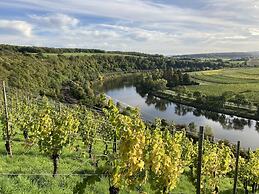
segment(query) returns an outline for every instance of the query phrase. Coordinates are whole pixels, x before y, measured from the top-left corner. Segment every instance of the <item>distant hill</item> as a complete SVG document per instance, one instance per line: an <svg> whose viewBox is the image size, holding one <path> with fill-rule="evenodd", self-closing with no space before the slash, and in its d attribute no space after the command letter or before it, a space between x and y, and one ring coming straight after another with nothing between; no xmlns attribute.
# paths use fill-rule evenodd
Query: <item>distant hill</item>
<svg viewBox="0 0 259 194"><path fill-rule="evenodd" d="M257 52L233 52L217 53L211 53L197 54L181 55L176 56L176 57L185 58L229 58L233 59L250 58L258 58L259 56L259 51L255 51Z"/></svg>
<svg viewBox="0 0 259 194"><path fill-rule="evenodd" d="M46 47L26 46L20 46L12 45L0 44L0 51L5 51L3 50L10 51L24 53L32 53L37 54L35 53L55 54L69 54L73 55L80 54L97 54L116 55L133 56L142 57L163 57L163 55L157 54L149 54L138 52L115 51L107 51L99 49L94 49L74 48L60 48Z"/></svg>

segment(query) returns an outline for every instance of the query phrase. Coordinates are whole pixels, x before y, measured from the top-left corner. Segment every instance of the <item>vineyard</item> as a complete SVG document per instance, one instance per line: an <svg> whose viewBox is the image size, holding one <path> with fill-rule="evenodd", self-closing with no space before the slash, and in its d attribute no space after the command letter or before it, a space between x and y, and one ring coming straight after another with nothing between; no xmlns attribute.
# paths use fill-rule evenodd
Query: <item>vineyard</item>
<svg viewBox="0 0 259 194"><path fill-rule="evenodd" d="M79 105L62 104L43 97L22 97L6 92L3 84L3 91L0 126L2 130L3 140L0 144L1 148L0 173L0 193L108 193L112 194L123 193L186 193L205 193L232 193L238 189L240 193L257 192L259 181L259 150L239 153L238 147L227 145L222 141L215 142L203 136L202 126L199 134L191 135L186 129L176 130L175 125L166 125L158 119L155 123L145 123L141 118L139 111L134 108L116 106L111 100L107 100L102 96L102 102L99 107L90 107ZM18 190L15 185L19 184L22 190Z"/></svg>

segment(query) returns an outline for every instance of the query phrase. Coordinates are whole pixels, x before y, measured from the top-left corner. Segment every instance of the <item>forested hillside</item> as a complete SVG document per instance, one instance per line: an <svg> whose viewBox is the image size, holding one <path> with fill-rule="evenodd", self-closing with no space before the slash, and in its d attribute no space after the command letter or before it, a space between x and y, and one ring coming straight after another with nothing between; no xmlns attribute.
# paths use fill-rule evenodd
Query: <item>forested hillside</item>
<svg viewBox="0 0 259 194"><path fill-rule="evenodd" d="M4 80L7 81L9 86L26 91L43 94L55 98L64 98L64 92L68 90L77 98L81 98L92 93L90 89L92 81L101 80L109 74L141 71L170 68L180 68L186 70L217 69L231 64L225 63L221 60L180 59L171 57L167 57L159 55L149 55L141 53L108 52L100 50L90 49L65 49L51 48L29 47L25 47L4 45L0 45L0 80ZM236 65L240 66L241 64L237 63Z"/></svg>

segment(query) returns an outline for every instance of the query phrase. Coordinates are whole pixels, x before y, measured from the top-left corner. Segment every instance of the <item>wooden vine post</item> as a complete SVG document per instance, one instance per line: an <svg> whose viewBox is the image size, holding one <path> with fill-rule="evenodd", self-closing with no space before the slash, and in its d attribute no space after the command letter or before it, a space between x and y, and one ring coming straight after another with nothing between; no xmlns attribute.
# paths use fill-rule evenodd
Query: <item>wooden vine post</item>
<svg viewBox="0 0 259 194"><path fill-rule="evenodd" d="M204 127L202 126L200 126L199 134L198 147L198 154L197 171L197 181L196 190L196 194L201 194L201 179L202 165L202 161L203 147L204 131Z"/></svg>
<svg viewBox="0 0 259 194"><path fill-rule="evenodd" d="M238 173L238 166L239 160L240 146L240 141L237 142L236 158L235 170L234 181L233 194L236 194L237 192L237 187Z"/></svg>
<svg viewBox="0 0 259 194"><path fill-rule="evenodd" d="M8 107L7 98L5 84L4 80L2 84L3 88L3 93L4 101L5 115L5 119L6 123L5 121L6 126L5 137L6 142L5 144L6 150L8 155L12 157L11 139L10 130L9 120L8 111Z"/></svg>
<svg viewBox="0 0 259 194"><path fill-rule="evenodd" d="M116 129L114 129L113 140L113 146L112 144L113 149L113 153L116 153L117 151L117 133Z"/></svg>

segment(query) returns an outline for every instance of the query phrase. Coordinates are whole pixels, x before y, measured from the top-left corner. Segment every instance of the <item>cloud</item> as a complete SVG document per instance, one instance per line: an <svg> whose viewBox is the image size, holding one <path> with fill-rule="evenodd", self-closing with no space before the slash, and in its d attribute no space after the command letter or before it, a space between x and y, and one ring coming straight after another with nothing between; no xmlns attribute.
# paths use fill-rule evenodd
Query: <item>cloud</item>
<svg viewBox="0 0 259 194"><path fill-rule="evenodd" d="M123 36L123 38L125 38L132 39L132 40L145 42L150 41L160 40L161 41L166 40L170 41L169 40L176 37L175 35L165 32L158 31L154 30L149 30L139 27L131 27L119 25L117 25L102 24L100 25L96 26L102 28L100 29L105 29L111 31L115 31L119 34Z"/></svg>
<svg viewBox="0 0 259 194"><path fill-rule="evenodd" d="M24 39L24 43L30 43L45 46L70 46L77 47L98 48L112 50L126 50L156 53L173 54L224 51L259 50L259 2L255 0L197 0L199 6L188 0L183 0L179 4L178 1L158 0L76 0L73 1L65 0L54 1L52 0L1 0L0 6L8 10L18 10L22 13L26 12L30 14L18 18L28 25L30 30L17 30L22 36L34 34L30 42ZM8 41L12 42L16 40L12 39L8 36ZM7 41L4 36L0 40Z"/></svg>
<svg viewBox="0 0 259 194"><path fill-rule="evenodd" d="M255 36L259 36L259 28L249 28L249 33L250 31L251 35Z"/></svg>
<svg viewBox="0 0 259 194"><path fill-rule="evenodd" d="M203 0L206 5L204 14L211 16L224 19L227 21L231 21L240 24L245 25L258 24L259 14L259 4L258 0L207 0Z"/></svg>
<svg viewBox="0 0 259 194"><path fill-rule="evenodd" d="M128 21L143 22L188 22L214 24L225 24L224 20L216 18L210 18L202 16L202 12L188 8L182 8L172 5L157 3L151 1L145 0L92 0L88 1L82 0L69 1L65 0L56 1L48 0L37 0L37 2L33 0L16 0L13 2L2 2L3 5L13 7L13 6L44 11L53 12L63 12L71 14L82 14L119 19Z"/></svg>
<svg viewBox="0 0 259 194"><path fill-rule="evenodd" d="M26 37L31 37L32 35L32 25L27 22L23 21L15 20L0 20L0 32L2 32L4 34L20 34Z"/></svg>
<svg viewBox="0 0 259 194"><path fill-rule="evenodd" d="M43 16L35 15L35 14L30 16L33 22L37 23L42 26L53 28L60 28L71 27L75 27L79 24L79 20L73 17L68 16L68 15L58 13L56 14L51 14Z"/></svg>

